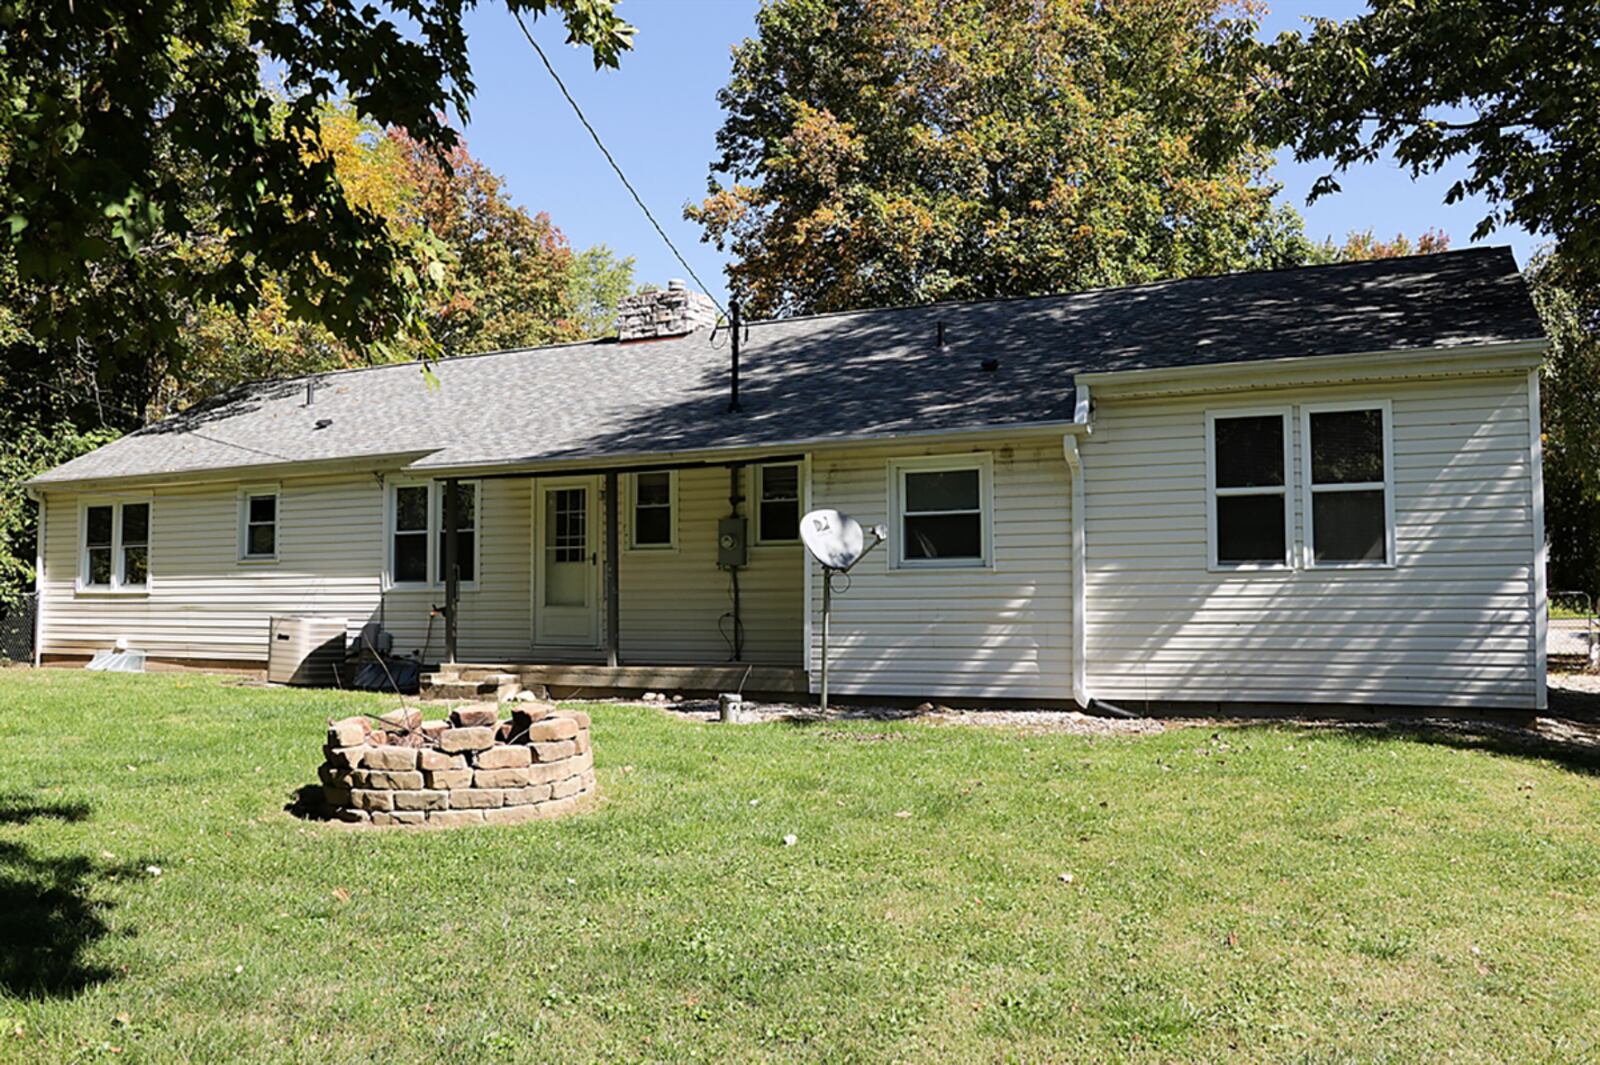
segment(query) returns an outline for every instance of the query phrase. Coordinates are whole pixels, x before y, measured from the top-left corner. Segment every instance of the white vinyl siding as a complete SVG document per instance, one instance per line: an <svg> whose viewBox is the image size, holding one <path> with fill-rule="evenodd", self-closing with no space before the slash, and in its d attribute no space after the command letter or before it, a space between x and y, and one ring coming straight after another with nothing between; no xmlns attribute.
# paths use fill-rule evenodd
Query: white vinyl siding
<svg viewBox="0 0 1600 1065"><path fill-rule="evenodd" d="M1325 567L1233 573L1208 569L1204 449L1207 411L1224 414L1231 403L1218 397L1134 400L1097 396L1096 428L1083 445L1087 499L1088 684L1092 694L1110 701L1163 700L1436 704L1530 707L1535 700L1532 499L1526 375L1519 374L1406 384L1358 385L1270 393L1272 401L1292 405L1388 405L1395 560L1393 568ZM1293 542L1306 546L1306 492L1291 492ZM1231 402L1242 410L1263 405L1259 391ZM1303 420L1295 416L1292 454L1301 455Z"/></svg>
<svg viewBox="0 0 1600 1065"><path fill-rule="evenodd" d="M674 478L676 550L623 551L619 564L620 600L619 637L624 664L731 664L731 650L724 633L731 634L731 620L718 621L733 608L729 574L717 567L718 521L729 513L730 473L723 467L681 469ZM801 666L803 635L803 548L797 544L773 545L749 554L749 565L739 571L741 614L744 636L743 661L763 665ZM754 471L748 467L741 472L741 492L748 501L742 512L749 517Z"/></svg>
<svg viewBox="0 0 1600 1065"><path fill-rule="evenodd" d="M395 652L438 661L443 653L443 624L429 613L443 598L441 586L383 587L388 547L387 491L370 474L285 480L278 493L278 561L272 566L239 566L239 486L219 485L156 489L152 497L151 570L159 575L145 595L123 599L77 592L80 505L74 495L55 491L46 496L47 528L42 586L47 605L41 650L47 655L87 656L121 639L155 657L207 661L264 662L269 615L299 613L347 617L352 639L366 622L381 620L395 637ZM725 469L688 470L681 473L680 551L623 553L621 635L625 661L641 664L723 664L730 656L717 621L731 607L727 574L716 567L716 521L727 512L728 474ZM480 481L478 581L461 592L459 637L461 658L476 661L602 661L603 653L535 648L532 638L531 554L531 481L519 478ZM798 666L802 656L804 569L798 544L765 548L740 575L746 662Z"/></svg>
<svg viewBox="0 0 1600 1065"><path fill-rule="evenodd" d="M925 448L902 445L876 445L818 451L813 456L809 508L834 507L869 526L882 521L890 526L890 542L867 555L849 575L848 588L834 596L829 692L844 695L878 694L925 698L1071 699L1071 545L1070 482L1058 435L1025 443L996 438L992 442ZM897 568L891 464L923 459L940 466L990 464L989 491L992 498L987 567ZM821 575L813 561L811 582L811 686L816 689L821 633Z"/></svg>

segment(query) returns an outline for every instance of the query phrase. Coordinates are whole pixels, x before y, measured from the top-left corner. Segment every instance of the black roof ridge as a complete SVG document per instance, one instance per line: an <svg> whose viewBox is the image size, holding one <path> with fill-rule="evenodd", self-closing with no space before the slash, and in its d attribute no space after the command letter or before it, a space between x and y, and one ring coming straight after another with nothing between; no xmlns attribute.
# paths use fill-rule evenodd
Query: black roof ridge
<svg viewBox="0 0 1600 1065"><path fill-rule="evenodd" d="M742 321L742 327L769 326L867 314L923 311L945 307L969 307L1063 299L1094 294L1132 292L1249 276L1378 267L1424 258L1456 257L1512 252L1508 244L1496 244L1373 259L1205 274L1132 284L1017 296L942 300L927 303L869 307ZM420 359L308 372L285 377L261 377L239 382L219 396L267 384L281 384L375 371L418 367L508 355L561 351L580 347L621 346L616 337L596 337L566 342L496 349L443 356L432 360ZM724 321L711 329L700 329L679 336L658 338L656 342L688 339L700 332L713 333L728 326Z"/></svg>
<svg viewBox="0 0 1600 1065"><path fill-rule="evenodd" d="M1408 255L1283 267L1262 268L1169 278L1161 280L1029 295L940 300L925 303L883 306L821 312L777 318L754 319L741 322L741 326L778 325L821 318L842 317L859 314L925 310L940 307L973 306L1068 298L1093 294L1128 292L1231 278L1271 274L1286 274L1341 269L1351 269L1401 263L1411 260L1511 252L1510 244L1472 246L1435 252L1415 252Z"/></svg>

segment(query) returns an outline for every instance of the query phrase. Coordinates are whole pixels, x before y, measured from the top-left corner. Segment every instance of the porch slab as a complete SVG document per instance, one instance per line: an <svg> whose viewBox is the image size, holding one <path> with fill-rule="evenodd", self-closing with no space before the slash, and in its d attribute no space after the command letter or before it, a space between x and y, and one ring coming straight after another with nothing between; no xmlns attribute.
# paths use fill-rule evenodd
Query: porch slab
<svg viewBox="0 0 1600 1065"><path fill-rule="evenodd" d="M690 693L714 693L726 691L769 694L804 695L809 689L807 672L803 669L766 665L734 664L689 666L574 664L527 663L458 663L439 666L439 673L469 683L482 681L495 674L517 675L525 688L545 687L554 698L651 691Z"/></svg>

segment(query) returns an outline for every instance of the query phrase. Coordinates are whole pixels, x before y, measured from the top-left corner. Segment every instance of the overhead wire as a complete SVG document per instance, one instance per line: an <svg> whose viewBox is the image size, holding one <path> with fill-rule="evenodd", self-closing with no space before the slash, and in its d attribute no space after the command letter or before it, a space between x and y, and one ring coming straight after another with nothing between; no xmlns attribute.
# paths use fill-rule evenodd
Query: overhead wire
<svg viewBox="0 0 1600 1065"><path fill-rule="evenodd" d="M595 127L590 121L549 60L545 52L531 33L520 12L513 9L513 15L524 36L536 53L563 96L610 166L641 211L680 264L723 316L731 320L729 312L711 293L710 287L700 278L658 221L603 141Z"/></svg>

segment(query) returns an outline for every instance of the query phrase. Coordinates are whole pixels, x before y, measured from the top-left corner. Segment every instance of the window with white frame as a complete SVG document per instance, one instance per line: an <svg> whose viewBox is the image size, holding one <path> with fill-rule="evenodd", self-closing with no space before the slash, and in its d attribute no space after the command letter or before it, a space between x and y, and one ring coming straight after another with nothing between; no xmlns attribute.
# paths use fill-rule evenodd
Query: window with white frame
<svg viewBox="0 0 1600 1065"><path fill-rule="evenodd" d="M82 512L82 548L79 579L80 586L87 589L111 591L144 591L149 586L150 504L146 502L107 502L86 505Z"/></svg>
<svg viewBox="0 0 1600 1065"><path fill-rule="evenodd" d="M800 499L800 466L796 464L758 465L757 473L756 541L763 544L793 543L799 540Z"/></svg>
<svg viewBox="0 0 1600 1065"><path fill-rule="evenodd" d="M1308 554L1312 566L1385 565L1393 563L1392 482L1388 440L1388 406L1364 404L1334 408L1323 405L1309 405L1303 409L1304 463L1306 481Z"/></svg>
<svg viewBox="0 0 1600 1065"><path fill-rule="evenodd" d="M890 465L896 501L896 557L900 566L908 568L987 565L989 558L989 466L986 460L976 461L966 457L955 460L908 460Z"/></svg>
<svg viewBox="0 0 1600 1065"><path fill-rule="evenodd" d="M240 559L247 561L271 561L277 558L278 506L278 492L274 489L244 489L240 499Z"/></svg>
<svg viewBox="0 0 1600 1065"><path fill-rule="evenodd" d="M394 585L434 586L445 582L444 482L428 484L391 484L388 510L389 580ZM457 543L460 580L464 585L475 582L478 563L478 517L479 484L474 481L459 481L458 489Z"/></svg>
<svg viewBox="0 0 1600 1065"><path fill-rule="evenodd" d="M632 511L629 542L630 547L637 549L670 548L675 544L675 526L674 517L676 486L675 474L671 471L632 474Z"/></svg>
<svg viewBox="0 0 1600 1065"><path fill-rule="evenodd" d="M458 579L463 583L470 583L476 580L478 483L469 481L458 481L456 485L457 493L457 557ZM437 486L437 520L438 526L436 566L438 583L447 582L446 561L446 515L444 510L448 485L440 482Z"/></svg>
<svg viewBox="0 0 1600 1065"><path fill-rule="evenodd" d="M1288 504L1289 436L1287 411L1208 414L1208 513L1211 565L1221 568L1283 567L1290 564L1290 510Z"/></svg>

